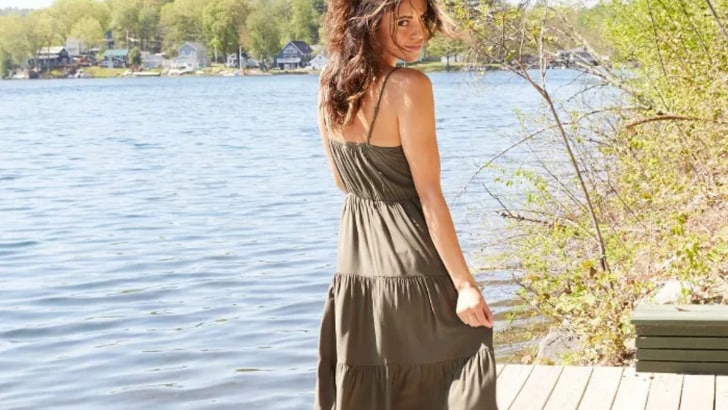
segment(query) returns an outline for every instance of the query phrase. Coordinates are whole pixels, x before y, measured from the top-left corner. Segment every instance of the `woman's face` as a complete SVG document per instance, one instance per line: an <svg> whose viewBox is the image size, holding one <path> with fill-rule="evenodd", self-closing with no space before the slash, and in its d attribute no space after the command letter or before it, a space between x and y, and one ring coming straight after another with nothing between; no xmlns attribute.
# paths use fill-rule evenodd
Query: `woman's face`
<svg viewBox="0 0 728 410"><path fill-rule="evenodd" d="M425 25L424 16L427 11L427 0L403 0L398 8L385 14L376 35L383 48L382 53L385 63L394 66L397 59L407 62L413 62L419 59L422 49L428 37L428 32Z"/></svg>

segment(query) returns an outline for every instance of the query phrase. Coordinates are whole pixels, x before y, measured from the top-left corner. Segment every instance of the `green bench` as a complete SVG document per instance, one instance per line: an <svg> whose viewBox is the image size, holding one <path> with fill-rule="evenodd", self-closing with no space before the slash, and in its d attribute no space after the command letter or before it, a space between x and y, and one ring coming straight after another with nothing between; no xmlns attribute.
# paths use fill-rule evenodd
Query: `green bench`
<svg viewBox="0 0 728 410"><path fill-rule="evenodd" d="M728 305L659 305L643 304L635 308L632 315L632 322L636 328L637 337L636 342L637 353L636 372L661 372L695 374L728 374Z"/></svg>

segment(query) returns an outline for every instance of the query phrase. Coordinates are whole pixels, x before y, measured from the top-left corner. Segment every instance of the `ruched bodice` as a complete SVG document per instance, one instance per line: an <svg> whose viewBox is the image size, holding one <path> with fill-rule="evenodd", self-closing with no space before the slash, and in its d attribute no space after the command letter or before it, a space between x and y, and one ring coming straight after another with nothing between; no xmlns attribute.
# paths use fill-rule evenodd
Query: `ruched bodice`
<svg viewBox="0 0 728 410"><path fill-rule="evenodd" d="M330 147L335 164L341 178L348 192L360 197L375 200L390 201L417 200L417 195L410 170L401 146L389 147L376 146L365 143L348 143L331 140Z"/></svg>

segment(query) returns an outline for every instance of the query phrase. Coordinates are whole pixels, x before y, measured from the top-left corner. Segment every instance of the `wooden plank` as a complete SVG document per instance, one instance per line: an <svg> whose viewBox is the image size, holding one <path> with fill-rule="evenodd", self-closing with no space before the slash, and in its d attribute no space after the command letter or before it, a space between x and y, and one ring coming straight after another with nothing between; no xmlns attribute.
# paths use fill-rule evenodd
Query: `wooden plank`
<svg viewBox="0 0 728 410"><path fill-rule="evenodd" d="M563 369L559 378L543 410L568 410L576 409L582 397L591 376L593 369L589 367L568 366Z"/></svg>
<svg viewBox="0 0 728 410"><path fill-rule="evenodd" d="M728 363L708 362L703 363L691 362L656 361L648 361L645 360L636 362L636 368L638 372L668 373L691 374L728 375Z"/></svg>
<svg viewBox="0 0 728 410"><path fill-rule="evenodd" d="M578 408L580 410L598 410L600 409L609 410L613 401L620 382L623 371L623 367L595 367L589 382L584 393L584 395Z"/></svg>
<svg viewBox="0 0 728 410"><path fill-rule="evenodd" d="M682 395L680 402L680 410L714 410L713 404L715 391L715 376L709 375L686 375L683 379Z"/></svg>
<svg viewBox="0 0 728 410"><path fill-rule="evenodd" d="M716 376L715 397L715 410L721 410L728 409L728 376Z"/></svg>
<svg viewBox="0 0 728 410"><path fill-rule="evenodd" d="M550 396L562 370L562 366L535 366L510 408L512 410L541 410Z"/></svg>
<svg viewBox="0 0 728 410"><path fill-rule="evenodd" d="M622 410L644 410L647 401L652 375L649 373L637 373L633 367L624 369L615 398L612 408Z"/></svg>
<svg viewBox="0 0 728 410"><path fill-rule="evenodd" d="M641 336L636 339L636 348L677 349L692 349L719 350L728 348L728 338L716 337L684 337L662 336Z"/></svg>
<svg viewBox="0 0 728 410"><path fill-rule="evenodd" d="M635 326L636 332L638 336L687 336L710 337L728 337L728 325L696 325L674 324L665 323L657 325L639 325Z"/></svg>
<svg viewBox="0 0 728 410"><path fill-rule="evenodd" d="M728 362L728 350L694 350L672 349L637 349L637 360L656 361L696 362Z"/></svg>
<svg viewBox="0 0 728 410"><path fill-rule="evenodd" d="M497 392L496 392L498 407L501 409L508 409L511 405L518 394L521 390L524 383L533 369L534 366L513 364L509 364L504 367L498 379L496 386Z"/></svg>
<svg viewBox="0 0 728 410"><path fill-rule="evenodd" d="M636 307L632 314L632 322L635 324L645 324L653 322L675 321L676 322L695 322L723 324L728 324L728 305L647 305L643 304Z"/></svg>
<svg viewBox="0 0 728 410"><path fill-rule="evenodd" d="M678 410L680 401L683 377L682 375L669 373L655 374L651 383L645 410Z"/></svg>

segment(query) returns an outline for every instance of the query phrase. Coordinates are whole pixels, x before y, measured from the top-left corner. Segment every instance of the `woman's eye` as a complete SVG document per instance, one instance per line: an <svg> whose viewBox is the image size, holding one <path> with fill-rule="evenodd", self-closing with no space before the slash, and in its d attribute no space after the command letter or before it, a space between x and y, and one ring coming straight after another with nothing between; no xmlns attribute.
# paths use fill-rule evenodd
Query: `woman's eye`
<svg viewBox="0 0 728 410"><path fill-rule="evenodd" d="M398 24L400 27L404 27L409 25L409 21L407 20L400 20L398 23Z"/></svg>

